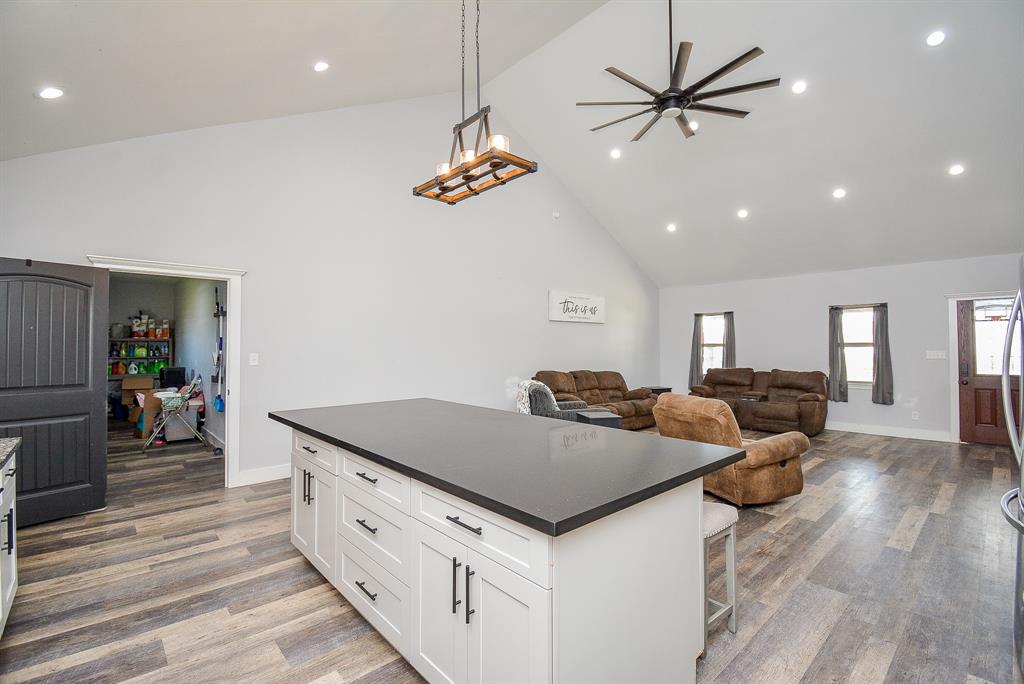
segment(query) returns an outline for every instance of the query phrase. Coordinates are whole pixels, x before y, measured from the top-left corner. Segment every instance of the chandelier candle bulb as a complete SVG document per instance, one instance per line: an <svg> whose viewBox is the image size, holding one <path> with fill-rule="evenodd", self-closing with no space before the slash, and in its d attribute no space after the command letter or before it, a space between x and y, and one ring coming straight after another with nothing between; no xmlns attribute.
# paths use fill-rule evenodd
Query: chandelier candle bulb
<svg viewBox="0 0 1024 684"><path fill-rule="evenodd" d="M441 163L436 166L436 174L438 177L443 176L447 174L451 171L450 163Z"/></svg>
<svg viewBox="0 0 1024 684"><path fill-rule="evenodd" d="M510 141L508 137L502 134L495 134L488 137L488 147L491 149L497 149L506 152L510 152Z"/></svg>

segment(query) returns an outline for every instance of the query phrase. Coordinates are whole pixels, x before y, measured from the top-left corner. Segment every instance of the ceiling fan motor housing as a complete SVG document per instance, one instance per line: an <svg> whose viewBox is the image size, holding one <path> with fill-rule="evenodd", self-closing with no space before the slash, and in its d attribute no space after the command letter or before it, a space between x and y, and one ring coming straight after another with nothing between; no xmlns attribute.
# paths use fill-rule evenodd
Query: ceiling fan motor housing
<svg viewBox="0 0 1024 684"><path fill-rule="evenodd" d="M657 110L663 118L672 118L676 117L691 104L692 100L679 89L670 88L662 93L658 97L656 106Z"/></svg>

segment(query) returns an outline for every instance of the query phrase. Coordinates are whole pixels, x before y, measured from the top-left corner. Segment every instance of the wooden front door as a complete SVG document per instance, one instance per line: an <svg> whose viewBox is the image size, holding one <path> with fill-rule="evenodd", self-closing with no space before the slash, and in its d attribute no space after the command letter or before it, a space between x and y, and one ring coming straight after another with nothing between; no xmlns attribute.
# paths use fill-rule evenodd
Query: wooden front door
<svg viewBox="0 0 1024 684"><path fill-rule="evenodd" d="M17 461L17 488L18 526L24 526L104 508L106 489L106 368L109 271L100 268L0 258L0 436L19 436L23 438Z"/></svg>
<svg viewBox="0 0 1024 684"><path fill-rule="evenodd" d="M1008 315L1012 302L1011 298L957 301L958 369L960 417L960 441L996 445L1009 445L1010 441L1003 409L1001 385L1002 355ZM1016 412L1020 402L1019 370L1016 377L1011 377L1011 395ZM1020 350L1017 350L1011 365L1015 370L1021 361Z"/></svg>

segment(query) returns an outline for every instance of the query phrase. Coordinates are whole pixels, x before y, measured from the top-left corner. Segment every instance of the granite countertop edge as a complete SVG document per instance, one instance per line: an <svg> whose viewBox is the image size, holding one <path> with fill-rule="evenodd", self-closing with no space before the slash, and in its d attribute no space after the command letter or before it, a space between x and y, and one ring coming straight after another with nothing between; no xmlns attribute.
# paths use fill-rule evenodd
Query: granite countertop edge
<svg viewBox="0 0 1024 684"><path fill-rule="evenodd" d="M0 468L4 467L17 450L22 441L22 437L2 437L0 440Z"/></svg>

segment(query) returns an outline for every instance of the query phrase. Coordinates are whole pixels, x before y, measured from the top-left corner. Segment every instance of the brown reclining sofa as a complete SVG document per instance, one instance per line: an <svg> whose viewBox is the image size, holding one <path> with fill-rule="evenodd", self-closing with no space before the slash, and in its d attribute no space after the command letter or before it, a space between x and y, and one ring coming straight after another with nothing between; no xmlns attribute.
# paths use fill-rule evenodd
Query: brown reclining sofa
<svg viewBox="0 0 1024 684"><path fill-rule="evenodd" d="M628 389L623 377L620 373L613 371L602 371L578 370L567 372L545 370L537 372L533 379L547 385L554 393L556 401L583 401L591 408L600 408L620 416L622 420L621 428L631 430L638 430L656 425L652 411L657 401L650 388Z"/></svg>
<svg viewBox="0 0 1024 684"><path fill-rule="evenodd" d="M780 433L797 430L808 436L818 435L824 428L827 412L827 376L819 371L789 371L774 369L770 372L755 371L751 368L724 368L709 370L700 384L691 388L690 395L723 400L732 410L741 428Z"/></svg>

